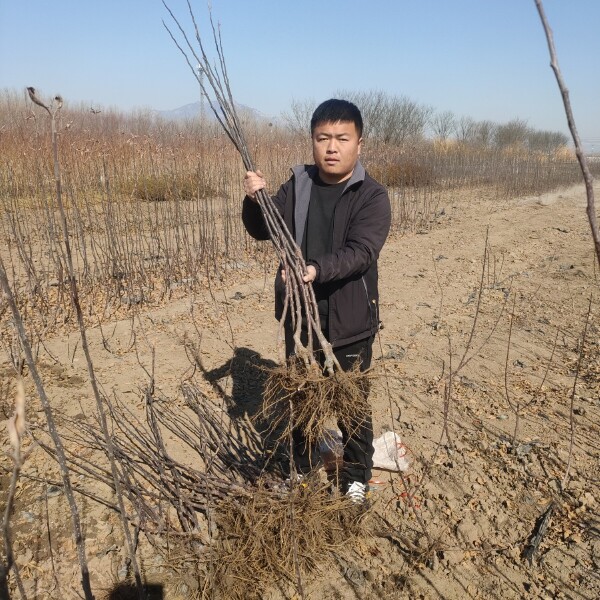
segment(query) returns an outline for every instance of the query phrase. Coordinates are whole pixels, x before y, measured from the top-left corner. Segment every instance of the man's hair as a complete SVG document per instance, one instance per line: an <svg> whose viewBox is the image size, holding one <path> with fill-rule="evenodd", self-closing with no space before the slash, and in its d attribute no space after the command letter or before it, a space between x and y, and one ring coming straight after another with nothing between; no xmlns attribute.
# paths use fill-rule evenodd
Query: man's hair
<svg viewBox="0 0 600 600"><path fill-rule="evenodd" d="M337 99L330 99L321 103L315 110L311 119L311 136L317 125L323 123L354 122L359 138L362 137L363 127L363 121L360 111L354 103L345 100Z"/></svg>

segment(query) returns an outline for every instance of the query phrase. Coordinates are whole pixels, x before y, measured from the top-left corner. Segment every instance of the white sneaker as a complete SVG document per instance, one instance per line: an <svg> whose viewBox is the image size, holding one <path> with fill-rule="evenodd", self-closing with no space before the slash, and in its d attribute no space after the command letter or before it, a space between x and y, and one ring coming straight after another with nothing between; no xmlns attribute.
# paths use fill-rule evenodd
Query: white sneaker
<svg viewBox="0 0 600 600"><path fill-rule="evenodd" d="M356 481L354 481L348 488L345 495L352 503L357 504L365 504L367 497L368 487L366 484Z"/></svg>

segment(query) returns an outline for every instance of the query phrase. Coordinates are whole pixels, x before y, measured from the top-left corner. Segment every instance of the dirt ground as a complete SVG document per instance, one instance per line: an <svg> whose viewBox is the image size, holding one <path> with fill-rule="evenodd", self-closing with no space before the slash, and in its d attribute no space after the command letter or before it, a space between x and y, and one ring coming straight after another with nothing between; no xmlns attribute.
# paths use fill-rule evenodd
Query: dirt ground
<svg viewBox="0 0 600 600"><path fill-rule="evenodd" d="M544 195L499 201L487 190L456 191L441 198L431 226L409 235L391 234L380 258L381 317L385 325L375 346L376 382L371 396L376 436L391 429L402 435L412 464L404 479L414 494L412 509L399 474L378 472L368 533L334 565L305 578L305 594L311 598L477 598L488 599L553 598L593 599L600 597L600 425L600 321L598 273L585 212L585 193L582 185ZM143 389L153 368L158 392L178 405L180 384L192 371L182 340L185 334L196 339L205 372L199 379L210 396L226 395L237 404L236 418L246 418L256 410L255 366L276 363L276 329L272 306L272 274L241 264L234 281L212 286L211 292L174 300L160 307L144 308L134 317L88 331L98 381L108 396L119 398L135 411L143 411ZM78 597L78 570L64 495L60 487L41 483L34 478L56 478L56 465L38 448L27 458L19 485L12 522L15 556L29 598L73 598ZM39 361L46 389L61 418L90 419L94 409L85 363L76 332L47 339ZM92 581L97 597L109 597L109 590L123 575L123 538L116 516L89 499L80 500ZM142 553L144 573L160 598L191 598L199 592L196 580L146 545ZM539 518L551 502L555 501L549 527L530 565L523 556ZM32 426L44 424L44 416L30 387L27 416ZM265 589L262 598L279 598L287 592ZM4 357L0 374L7 381L11 372ZM189 456L173 445L173 455L184 462ZM5 494L8 476L3 474L1 493Z"/></svg>

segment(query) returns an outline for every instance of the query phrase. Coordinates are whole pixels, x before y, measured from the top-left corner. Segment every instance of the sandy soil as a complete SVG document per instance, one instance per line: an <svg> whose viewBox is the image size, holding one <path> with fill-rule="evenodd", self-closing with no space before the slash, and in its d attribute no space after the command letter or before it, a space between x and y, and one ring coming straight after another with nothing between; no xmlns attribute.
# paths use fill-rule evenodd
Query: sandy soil
<svg viewBox="0 0 600 600"><path fill-rule="evenodd" d="M393 428L409 449L411 464L406 481L415 495L413 512L398 474L374 473L381 483L375 491L371 532L335 568L308 578L305 589L310 598L566 598L589 599L600 597L600 517L599 468L600 365L598 284L582 186L547 194L498 202L489 191L458 191L441 199L435 220L416 234L390 236L381 257L381 315L385 325L375 350L377 379L372 396L376 435ZM143 410L142 392L154 362L157 390L176 404L180 398L179 385L192 371L182 340L186 333L198 342L206 375L199 378L209 396L225 395L237 403L239 419L256 411L256 389L251 380L257 364L272 365L276 360L271 274L243 265L235 280L212 288L212 292L143 310L136 317L89 331L97 377L107 395L118 397L134 410ZM43 485L30 477L56 477L56 466L37 448L26 461L12 521L15 556L30 598L77 598L77 568L64 495L59 487ZM83 356L76 332L48 339L39 361L52 404L63 417L90 419L94 409ZM81 500L92 579L99 598L122 576L123 540L116 517L90 500ZM192 597L197 585L192 577L172 571L161 556L146 548L143 565L147 577L168 598ZM549 527L531 566L522 556L538 519L552 500L556 501ZM27 416L32 425L43 424L43 415L31 390ZM582 340L591 293L594 297L582 352ZM5 381L11 376L7 361L0 363L0 373ZM185 452L173 445L173 455L185 462ZM265 590L264 597L280 598L280 592ZM457 370L448 393L448 372ZM561 491L570 456L569 478Z"/></svg>

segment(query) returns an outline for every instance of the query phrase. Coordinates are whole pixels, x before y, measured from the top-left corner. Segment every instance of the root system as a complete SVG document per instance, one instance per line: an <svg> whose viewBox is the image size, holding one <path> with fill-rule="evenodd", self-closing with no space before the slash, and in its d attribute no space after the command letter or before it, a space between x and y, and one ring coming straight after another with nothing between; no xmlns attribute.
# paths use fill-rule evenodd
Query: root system
<svg viewBox="0 0 600 600"><path fill-rule="evenodd" d="M368 415L369 409L367 398L370 383L371 371L361 372L357 367L348 371L335 371L333 375L326 375L319 369L308 366L300 359L293 359L282 365L271 370L266 382L260 418L269 423L271 431L279 441L286 441L291 430L298 428L303 432L309 444L313 444L322 438L332 420L337 421L338 425L350 433L356 430Z"/></svg>
<svg viewBox="0 0 600 600"><path fill-rule="evenodd" d="M211 587L220 591L224 598L259 598L275 583L296 586L299 576L303 578L309 574L321 571L332 564L334 554L339 553L346 547L354 547L352 541L366 534L365 522L369 513L361 512L344 497L332 497L329 487L316 480L308 482L279 495L261 487L251 497L230 498L218 504L216 518L220 534L216 542L211 562L213 569Z"/></svg>

